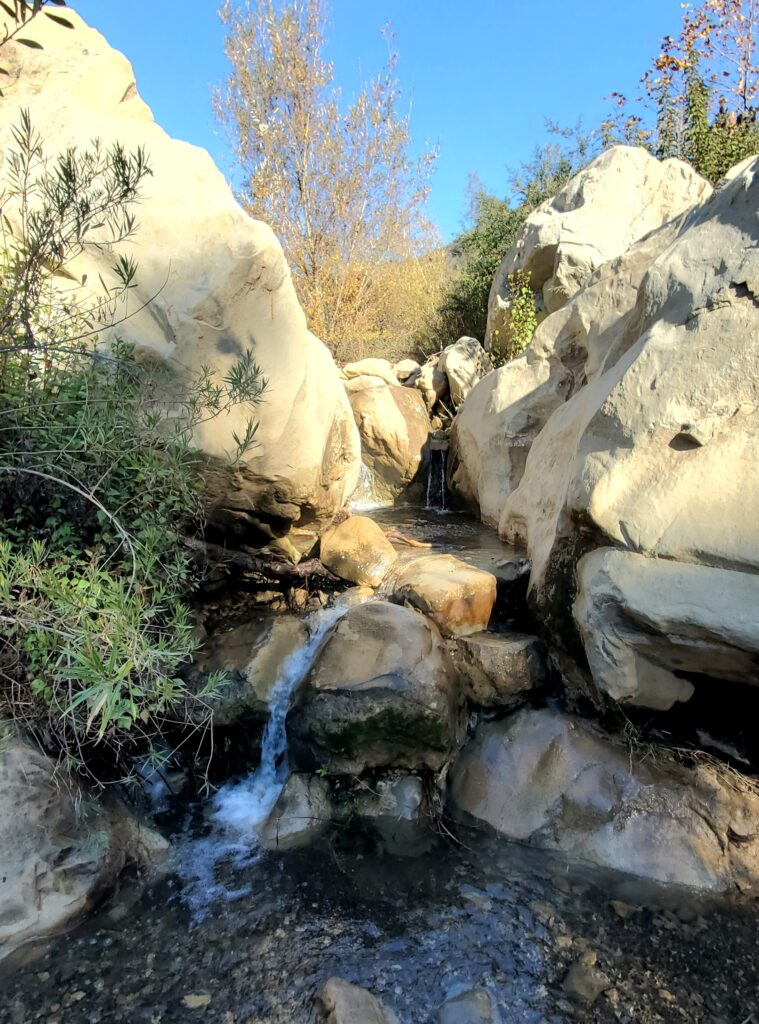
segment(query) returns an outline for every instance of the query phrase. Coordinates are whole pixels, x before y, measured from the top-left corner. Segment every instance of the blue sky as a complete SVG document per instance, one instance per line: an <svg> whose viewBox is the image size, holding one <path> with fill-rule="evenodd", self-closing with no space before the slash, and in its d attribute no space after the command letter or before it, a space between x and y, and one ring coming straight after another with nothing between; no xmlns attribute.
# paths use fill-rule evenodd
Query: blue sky
<svg viewBox="0 0 759 1024"><path fill-rule="evenodd" d="M334 62L336 83L350 96L362 80L380 67L387 52L379 31L388 20L396 33L404 102L411 102L414 145L438 144L440 153L432 189L429 212L447 240L459 231L465 211L468 174L475 171L489 189L502 196L508 190L507 168L528 159L536 143L545 141L544 118L572 126L581 115L585 128L596 127L610 108L608 95L613 89L632 95L663 34L677 34L681 13L680 0L637 0L635 6L604 0L472 0L467 4L451 0L332 0L329 56ZM129 57L135 69L138 87L159 122L170 134L208 148L225 174L234 175L230 152L211 115L210 89L224 78L223 32L213 0L76 0L70 5Z"/></svg>

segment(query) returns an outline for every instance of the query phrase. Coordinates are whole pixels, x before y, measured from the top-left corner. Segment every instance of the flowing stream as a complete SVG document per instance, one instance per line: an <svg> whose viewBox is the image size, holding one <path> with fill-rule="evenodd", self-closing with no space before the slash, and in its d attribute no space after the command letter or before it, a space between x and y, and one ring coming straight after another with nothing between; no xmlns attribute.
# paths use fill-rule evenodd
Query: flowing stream
<svg viewBox="0 0 759 1024"><path fill-rule="evenodd" d="M487 988L505 1024L659 1024L683 1020L695 1024L759 1024L759 914L755 905L659 887L504 842L486 832L461 828L454 837L442 830L432 851L419 858L396 859L380 852L355 833L339 827L308 849L286 853L264 851L257 838L288 777L285 719L292 699L344 609L339 608L313 614L306 643L280 664L256 771L225 785L212 800L164 820L176 857L163 879L148 887L136 880L73 933L53 943L32 962L0 977L0 1024L184 1024L197 1019L222 1024L318 1024L315 997L324 981L334 974L368 988L396 1012L401 1024L435 1024L439 1005L469 986ZM415 507L373 510L374 520L480 567L495 569L512 555L493 532L459 511L440 516ZM562 984L570 966L584 959L603 970L609 988L591 1004L570 1004Z"/></svg>

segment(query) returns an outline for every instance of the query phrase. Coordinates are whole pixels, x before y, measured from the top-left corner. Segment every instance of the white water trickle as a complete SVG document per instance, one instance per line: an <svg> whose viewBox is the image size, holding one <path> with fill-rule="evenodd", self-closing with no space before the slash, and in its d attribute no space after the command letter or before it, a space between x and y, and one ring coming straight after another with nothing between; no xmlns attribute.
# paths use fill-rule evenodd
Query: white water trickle
<svg viewBox="0 0 759 1024"><path fill-rule="evenodd" d="M203 839L189 841L181 858L180 870L185 883L181 898L192 907L200 920L214 900L234 900L251 892L250 884L232 889L216 879L216 867L224 860L239 868L251 865L260 855L258 844L260 831L273 809L289 775L287 752L286 720L293 694L305 678L330 630L345 613L348 607L336 607L315 613L307 620L309 636L305 643L282 661L271 695L269 717L262 737L259 767L244 779L224 785L214 798L209 819L213 831Z"/></svg>
<svg viewBox="0 0 759 1024"><path fill-rule="evenodd" d="M348 507L355 512L363 512L391 506L392 502L381 499L377 492L376 482L374 472L362 462L357 486L351 497Z"/></svg>

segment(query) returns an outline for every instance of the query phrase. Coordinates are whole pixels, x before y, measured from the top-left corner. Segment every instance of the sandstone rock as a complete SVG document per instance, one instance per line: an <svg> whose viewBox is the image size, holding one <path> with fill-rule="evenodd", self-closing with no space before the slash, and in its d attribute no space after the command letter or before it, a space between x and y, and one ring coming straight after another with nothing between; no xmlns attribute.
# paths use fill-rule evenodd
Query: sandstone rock
<svg viewBox="0 0 759 1024"><path fill-rule="evenodd" d="M416 391L407 388L383 386L360 391L349 396L355 419L360 435L364 462L374 474L376 487L382 497L396 498L413 481L421 466L430 431L430 423L422 398Z"/></svg>
<svg viewBox="0 0 759 1024"><path fill-rule="evenodd" d="M353 393L371 388L384 386L388 383L382 377L371 375L363 375L344 380L344 386L346 391L349 395Z"/></svg>
<svg viewBox="0 0 759 1024"><path fill-rule="evenodd" d="M546 680L546 651L539 638L522 634L477 633L470 636L456 638L448 641L447 646L460 679L464 696L474 704L484 707L506 707L518 704L525 694L542 686Z"/></svg>
<svg viewBox="0 0 759 1024"><path fill-rule="evenodd" d="M381 849L394 856L418 856L427 851L435 841L435 834L432 830L430 817L425 804L424 784L418 776L402 775L378 780L369 787L358 790L353 797L353 811L364 826L369 828L378 840Z"/></svg>
<svg viewBox="0 0 759 1024"><path fill-rule="evenodd" d="M603 153L577 174L557 195L540 206L527 220L515 245L509 250L495 276L489 301L486 347L492 346L504 324L503 311L508 302L508 276L516 270L530 271L533 289L541 293L544 305L548 313L555 312L587 282L596 268L629 249L633 243L693 206L706 200L712 191L710 185L686 164L676 159L659 161L642 148L616 146Z"/></svg>
<svg viewBox="0 0 759 1024"><path fill-rule="evenodd" d="M416 557L398 564L386 581L386 589L389 599L396 602L406 602L430 616L444 633L461 637L487 629L496 599L496 577L492 574L473 567L452 555L435 554Z"/></svg>
<svg viewBox="0 0 759 1024"><path fill-rule="evenodd" d="M337 525L331 527L323 534L320 545L320 560L332 571L341 578L360 585L377 587L398 558L397 553L379 526L366 516L352 515Z"/></svg>
<svg viewBox="0 0 759 1024"><path fill-rule="evenodd" d="M199 689L212 672L223 671L227 674L227 683L218 699L211 702L215 726L231 726L248 715L263 719L268 717L271 692L277 680L279 667L295 650L303 646L309 634L303 620L293 615L280 615L249 620L233 629L211 635L195 657L195 664L189 676ZM190 702L186 708L192 717L197 709Z"/></svg>
<svg viewBox="0 0 759 1024"><path fill-rule="evenodd" d="M415 388L421 392L428 412L431 413L437 403L448 395L448 378L438 365L440 354L435 354L428 359L418 372L408 376L404 386Z"/></svg>
<svg viewBox="0 0 759 1024"><path fill-rule="evenodd" d="M446 347L440 356L438 369L446 375L453 406L458 410L477 382L493 370L492 359L476 338L462 337L455 343Z"/></svg>
<svg viewBox="0 0 759 1024"><path fill-rule="evenodd" d="M532 563L531 592L554 634L565 644L572 644L572 628L565 611L573 600L576 563L587 550L610 545L648 556L754 574L759 564L759 534L743 510L759 502L759 420L756 384L759 361L759 308L753 297L759 270L758 160L742 164L712 199L683 220L672 243L652 263L642 283L634 310L620 322L618 335L609 339L606 358L590 381L552 415L531 448L522 481L504 508L499 531L506 541L526 541ZM696 658L697 638L685 642ZM735 576L735 594L741 590L741 577Z"/></svg>
<svg viewBox="0 0 759 1024"><path fill-rule="evenodd" d="M385 383L392 386L397 386L399 382L397 375L389 361L381 358L367 358L342 366L343 373L348 380L365 376L373 376L379 378Z"/></svg>
<svg viewBox="0 0 759 1024"><path fill-rule="evenodd" d="M633 317L640 285L651 263L676 239L680 220L668 224L636 244L626 254L603 265L573 299L539 325L531 343L523 355L499 368L474 387L453 423L448 464L449 486L464 503L477 510L485 522L498 527L506 503L523 478L528 452L551 415L609 362L613 364L631 342L627 326Z"/></svg>
<svg viewBox="0 0 759 1024"><path fill-rule="evenodd" d="M318 777L293 774L288 779L261 831L260 842L266 849L284 851L307 846L326 831L332 819L332 807L326 782Z"/></svg>
<svg viewBox="0 0 759 1024"><path fill-rule="evenodd" d="M0 961L23 944L55 935L77 920L113 887L122 869L129 863L144 868L160 861L168 845L156 832L142 825L115 801L84 817L81 812L81 792L76 781L61 770L56 776L53 763L34 747L4 732L0 740L0 891Z"/></svg>
<svg viewBox="0 0 759 1024"><path fill-rule="evenodd" d="M669 759L642 761L620 743L598 733L591 724L550 710L522 710L504 721L481 724L452 770L451 797L454 808L472 818L485 822L510 839L564 852L582 860L658 881L717 891L737 886L755 889L759 883L759 843L733 843L729 835L751 835L759 831L759 795L746 787L745 792L725 785L710 768L684 769Z"/></svg>
<svg viewBox="0 0 759 1024"><path fill-rule="evenodd" d="M322 648L287 723L292 748L304 769L325 766L330 772L359 774L367 767L418 769L425 767L436 770L449 758L457 738L459 701L453 671L445 646L434 624L412 610L384 602L373 602L350 608Z"/></svg>
<svg viewBox="0 0 759 1024"><path fill-rule="evenodd" d="M501 1017L494 999L486 988L472 988L461 993L445 1002L437 1011L437 1024L500 1024Z"/></svg>
<svg viewBox="0 0 759 1024"><path fill-rule="evenodd" d="M347 982L339 978L333 977L326 982L319 993L319 1001L323 1010L325 1024L399 1024L397 1016L365 989Z"/></svg>
<svg viewBox="0 0 759 1024"><path fill-rule="evenodd" d="M393 367L393 371L398 379L401 383L405 382L411 376L420 372L421 368L420 364L414 359L407 358L396 363Z"/></svg>
<svg viewBox="0 0 759 1024"><path fill-rule="evenodd" d="M36 51L10 41L4 49L4 65L8 70L0 128L0 153L12 148L11 132L20 108L27 108L50 157L70 146L86 147L95 136L106 146L118 140L128 151L144 145L153 173L144 183L135 238L120 245L118 251L138 260L137 279L123 312L130 317L116 328L99 332L105 341L114 333L134 343L139 351L158 354L181 376L207 365L221 377L250 349L270 382L266 401L255 410L259 443L234 470L227 467L227 454L234 451L233 431L243 436L251 409L244 405L198 426L196 441L208 457L207 488L208 513L214 524L252 544L288 535L293 559L314 545L321 524L343 505L355 486L360 462L358 438L350 409L329 351L308 331L280 245L269 227L244 213L206 151L166 136L137 92L133 72L127 60L70 10L73 31L40 16L24 31L45 48ZM61 280L61 287L73 289L68 298L82 298L101 274L111 284L114 258L108 247L93 248L66 268L75 278ZM90 284L77 287L85 273Z"/></svg>
<svg viewBox="0 0 759 1024"><path fill-rule="evenodd" d="M759 575L656 559L603 547L585 556L577 565L578 595L573 608L596 685L618 701L664 710L692 695L693 685L673 673L688 672L718 679L749 682L759 686Z"/></svg>

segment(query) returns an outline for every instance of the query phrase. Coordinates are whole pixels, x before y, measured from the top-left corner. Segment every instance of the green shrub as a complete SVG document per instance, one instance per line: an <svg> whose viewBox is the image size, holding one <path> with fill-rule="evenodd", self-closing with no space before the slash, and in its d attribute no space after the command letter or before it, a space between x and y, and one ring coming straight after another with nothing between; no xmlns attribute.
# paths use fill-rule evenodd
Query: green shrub
<svg viewBox="0 0 759 1024"><path fill-rule="evenodd" d="M176 380L163 362L136 361L131 344L98 345L94 329L115 319L120 295L133 286L138 267L122 257L114 267L119 285L85 304L58 288L62 275L71 278L70 260L94 244L115 243L137 230L131 208L149 171L146 154L97 146L47 159L26 114L17 128L2 212L6 227L0 277L0 715L15 720L64 763L102 781L129 777L138 761L156 756L164 733L185 719L188 700L206 706L222 680L214 676L203 693L190 696L178 670L197 647L186 599L197 580L181 534L201 524L200 455L191 441L199 424L241 402L256 403L266 383L249 352L223 380L205 368L190 382ZM256 424L249 420L242 437L232 437L231 460L240 459L255 443Z"/></svg>
<svg viewBox="0 0 759 1024"><path fill-rule="evenodd" d="M496 330L491 343L491 349L499 366L518 357L527 347L531 341L538 324L537 309L529 271L517 270L507 276L508 290L508 316L502 331Z"/></svg>

